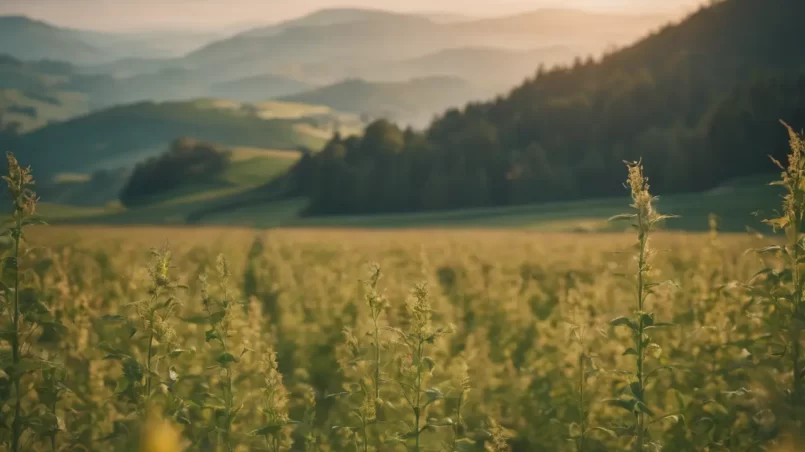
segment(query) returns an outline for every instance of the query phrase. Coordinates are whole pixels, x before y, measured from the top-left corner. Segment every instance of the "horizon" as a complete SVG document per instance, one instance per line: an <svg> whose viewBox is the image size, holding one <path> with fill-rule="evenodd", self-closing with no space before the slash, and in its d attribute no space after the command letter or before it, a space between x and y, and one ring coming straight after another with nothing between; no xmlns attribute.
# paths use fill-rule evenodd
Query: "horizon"
<svg viewBox="0 0 805 452"><path fill-rule="evenodd" d="M461 0L447 0L454 3L438 9L431 8L432 4L429 0L411 0L404 5L384 0L352 0L348 2L337 0L298 0L286 5L260 5L261 0L142 0L137 3L122 3L118 0L5 0L0 6L0 16L23 16L61 27L98 31L143 32L164 31L228 32L278 23L307 15L321 10L356 9L385 11L407 14L434 15L457 15L472 18L498 17L545 9L583 10L587 12L682 15L702 4L703 0L530 0L474 0L457 3ZM196 8L196 13L189 17L185 13L189 7ZM137 22L132 22L131 17L139 17Z"/></svg>

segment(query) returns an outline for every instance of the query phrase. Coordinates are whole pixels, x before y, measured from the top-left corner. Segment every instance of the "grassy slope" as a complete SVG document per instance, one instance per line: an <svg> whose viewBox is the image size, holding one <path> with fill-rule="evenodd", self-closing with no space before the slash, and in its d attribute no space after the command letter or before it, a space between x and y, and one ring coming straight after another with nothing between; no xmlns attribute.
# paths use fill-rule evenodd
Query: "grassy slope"
<svg viewBox="0 0 805 452"><path fill-rule="evenodd" d="M0 89L0 111L5 122L17 122L21 124L21 132L26 133L45 126L52 121L63 121L87 113L89 108L86 96L80 93L66 92L54 92L44 96L35 96L20 90L12 89Z"/></svg>
<svg viewBox="0 0 805 452"><path fill-rule="evenodd" d="M301 199L257 204L250 208L231 211L223 215L211 215L203 218L200 224L215 225L267 227L342 227L365 228L519 228L555 232L599 232L623 230L623 225L606 223L612 215L628 211L629 200L625 198L484 209L472 209L446 212L388 215L317 218L303 218L298 215L306 202ZM708 229L708 215L713 212L720 217L722 230L729 232L744 232L747 227L764 230L758 218L769 216L780 201L778 188L764 185L772 176L737 181L716 191L702 194L683 194L660 199L656 207L662 212L681 216L668 222L666 228L671 230L704 231ZM68 222L81 224L150 225L182 223L188 214L215 203L215 199L184 200L180 203L155 205L149 208L129 211L122 213L80 217ZM752 214L759 211L763 214L759 217Z"/></svg>
<svg viewBox="0 0 805 452"><path fill-rule="evenodd" d="M309 118L293 118L263 119L253 112L211 101L142 103L113 108L47 127L23 136L19 145L21 159L37 168L41 178L61 172L89 172L101 168L112 168L132 165L143 159L163 152L171 140L181 136L188 136L229 146L250 146L278 149L292 149L298 146L320 147L326 140L319 135L307 131L316 129ZM303 123L306 128L297 127Z"/></svg>

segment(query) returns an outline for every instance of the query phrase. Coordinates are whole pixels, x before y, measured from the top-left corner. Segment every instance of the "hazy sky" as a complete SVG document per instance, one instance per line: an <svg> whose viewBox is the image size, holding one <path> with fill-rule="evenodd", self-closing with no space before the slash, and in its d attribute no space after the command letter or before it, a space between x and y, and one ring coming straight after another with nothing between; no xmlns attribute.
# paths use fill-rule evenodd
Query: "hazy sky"
<svg viewBox="0 0 805 452"><path fill-rule="evenodd" d="M219 28L242 24L246 25L271 23L297 16L322 8L345 7L365 7L398 11L433 12L449 12L476 15L501 15L547 7L570 7L599 10L650 11L674 10L699 4L702 0L188 0L0 0L0 15L21 14L66 26L108 30L123 29L127 30L176 27L200 29Z"/></svg>

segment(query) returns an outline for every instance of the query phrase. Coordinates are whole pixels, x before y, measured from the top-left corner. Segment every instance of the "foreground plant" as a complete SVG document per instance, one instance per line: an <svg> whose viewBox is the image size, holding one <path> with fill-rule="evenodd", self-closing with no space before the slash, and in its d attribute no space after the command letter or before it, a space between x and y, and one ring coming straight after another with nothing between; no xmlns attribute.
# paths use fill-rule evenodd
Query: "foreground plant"
<svg viewBox="0 0 805 452"><path fill-rule="evenodd" d="M802 267L805 262L805 238L801 233L805 216L805 136L797 133L787 124L783 122L788 132L790 150L786 166L772 157L773 162L782 170L781 179L771 184L783 187L785 193L779 218L763 220L777 231L784 231L786 240L783 246L773 245L757 251L762 255L775 255L782 258L783 270L767 267L756 274L754 280L764 277L767 285L763 295L767 311L764 315L764 321L772 336L776 348L770 355L786 360L791 381L786 392L787 404L782 421L791 421L793 425L787 428L796 432L801 431L804 418L805 388L802 383L805 376L802 352L802 333L805 326L805 305L803 301L803 291L805 287L805 276L802 272Z"/></svg>
<svg viewBox="0 0 805 452"><path fill-rule="evenodd" d="M103 318L105 322L113 325L117 333L114 342L102 342L98 347L107 353L104 359L121 361L123 375L117 382L116 394L125 405L121 409L127 416L128 427L122 430L117 428L115 434L124 434L129 430L135 430L150 411L161 407L169 418L178 418L185 404L173 390L179 375L169 363L185 351L177 346L180 339L174 325L174 320L181 305L177 297L178 290L187 288L179 283L171 274L172 256L170 251L165 249L151 251L151 262L148 269L150 283L147 293L148 297L131 304L136 315L136 320L132 321L121 315L108 315Z"/></svg>
<svg viewBox="0 0 805 452"><path fill-rule="evenodd" d="M208 344L217 344L216 358L212 368L217 370L221 376L219 383L220 389L220 395L215 395L216 399L224 404L220 407L214 407L215 430L218 435L217 450L233 451L239 442L233 437L232 428L237 416L243 405L236 404L234 392L233 375L233 367L247 351L245 347L236 357L230 341L232 334L232 309L234 304L230 297L228 285L230 274L229 264L222 255L218 255L216 265L219 281L220 297L213 296L210 292L206 276L202 275L200 279L202 285L201 289L203 305L207 316L206 320L210 329L205 332L205 339Z"/></svg>
<svg viewBox="0 0 805 452"><path fill-rule="evenodd" d="M610 324L616 327L625 325L630 331L634 345L625 351L623 355L634 356L636 361L634 372L629 376L629 392L621 397L611 400L611 404L629 411L634 415L634 424L626 430L634 436L634 449L641 452L645 449L647 438L647 430L646 415L653 416L654 412L649 406L646 399L646 387L649 378L659 370L669 366L662 366L647 372L646 362L649 355L659 358L662 350L659 345L653 342L647 331L672 324L657 322L654 313L646 310L646 300L653 293L653 289L661 284L650 280L648 274L652 268L651 261L654 253L649 244L649 236L658 224L671 216L659 214L653 207L653 203L656 199L650 194L647 180L644 176L642 162L627 163L628 173L627 185L631 192L632 204L635 213L618 215L610 220L628 219L632 221L632 226L637 230L638 238L635 245L637 266L635 277L636 295L635 310L631 316L623 316L613 319Z"/></svg>
<svg viewBox="0 0 805 452"><path fill-rule="evenodd" d="M0 422L10 433L6 447L15 452L26 448L23 439L27 431L32 431L36 436L25 441L43 442L56 451L56 438L62 427L57 415L57 405L65 388L63 366L46 349L49 343L58 342L64 329L50 308L33 288L26 286L25 271L21 270L21 262L26 255L24 249L25 231L29 226L44 223L36 217L37 198L31 187L35 184L30 168L21 166L12 153L7 153L8 175L2 177L6 183L13 207L9 225L2 235L11 239L11 246L3 262L2 280L0 286L2 297L0 307L7 322L0 339L10 356L4 355L2 359L2 371L0 377ZM36 394L29 392L32 387L36 387Z"/></svg>
<svg viewBox="0 0 805 452"><path fill-rule="evenodd" d="M289 427L293 423L290 419L288 411L288 393L282 381L282 375L278 370L277 356L273 350L269 349L263 354L260 364L260 373L263 377L263 382L261 390L263 398L262 415L263 427L252 433L257 436L262 436L264 440L264 450L271 452L278 452L289 449L291 445Z"/></svg>
<svg viewBox="0 0 805 452"><path fill-rule="evenodd" d="M583 452L590 449L589 445L594 445L593 449L600 448L600 443L590 436L595 432L604 433L609 436L617 436L613 431L602 427L589 425L590 411L593 404L593 398L589 386L590 380L598 375L602 371L593 359L597 358L592 352L588 351L587 336L588 331L587 320L578 315L579 308L574 305L572 315L568 325L570 329L570 341L578 345L579 349L577 373L576 394L576 409L578 413L578 422L571 422L568 427L569 438L575 445L577 452Z"/></svg>
<svg viewBox="0 0 805 452"><path fill-rule="evenodd" d="M403 329L393 328L399 339L402 351L397 360L397 375L395 381L411 413L412 423L408 425L408 431L403 435L403 439L412 439L414 452L422 450L422 434L426 429L448 425L448 423L428 419L427 415L429 407L445 397L437 387L428 387L436 363L429 353L430 346L438 339L449 332L448 328L433 328L431 321L432 309L428 292L425 284L418 284L414 289L411 298L407 301L408 326ZM426 424L422 424L422 420L429 420Z"/></svg>

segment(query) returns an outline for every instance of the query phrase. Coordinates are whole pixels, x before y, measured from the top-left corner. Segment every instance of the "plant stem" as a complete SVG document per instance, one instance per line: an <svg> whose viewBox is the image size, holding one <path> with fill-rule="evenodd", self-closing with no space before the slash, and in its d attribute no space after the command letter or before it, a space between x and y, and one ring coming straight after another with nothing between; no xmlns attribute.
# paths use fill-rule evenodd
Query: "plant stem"
<svg viewBox="0 0 805 452"><path fill-rule="evenodd" d="M13 232L14 244L14 260L15 264L14 273L13 321L12 336L12 349L14 369L13 374L13 381L16 395L15 408L15 414L12 426L12 452L19 452L20 448L20 441L22 433L20 384L21 376L20 372L21 350L19 325L20 321L19 294L19 248L22 231L22 213L18 207L16 218L15 228Z"/></svg>
<svg viewBox="0 0 805 452"><path fill-rule="evenodd" d="M368 452L368 438L367 421L365 416L362 416L361 419L362 423L363 437L363 448L364 452Z"/></svg>
<svg viewBox="0 0 805 452"><path fill-rule="evenodd" d="M584 386L585 376L584 355L583 350L579 357L580 376L579 377L579 392L580 396L579 403L579 407L581 419L581 433L578 440L578 451L583 452L585 444L586 418L586 412L584 404Z"/></svg>
<svg viewBox="0 0 805 452"><path fill-rule="evenodd" d="M378 403L379 397L380 369L380 354L379 333L379 329L377 319L377 315L373 313L374 327L374 334L375 356L375 367L374 371L375 375L374 382L375 388L375 403Z"/></svg>
<svg viewBox="0 0 805 452"><path fill-rule="evenodd" d="M457 416L456 421L454 425L454 432L452 448L454 452L457 450L457 441L459 438L460 430L459 432L461 421L461 410L463 402L464 393L463 389L459 395L457 409Z"/></svg>
<svg viewBox="0 0 805 452"><path fill-rule="evenodd" d="M639 387L639 400L644 403L644 376L643 372L644 356L643 340L644 332L643 312L644 306L644 277L646 262L646 249L648 234L645 219L642 215L638 215L639 227L639 235L640 245L638 261L638 313L639 317L638 322L638 329L636 341L638 355L637 358L637 376ZM642 452L644 444L644 415L641 410L637 412L637 425L638 429L636 451Z"/></svg>
<svg viewBox="0 0 805 452"><path fill-rule="evenodd" d="M802 297L802 277L799 264L800 252L800 244L801 212L796 210L792 213L793 219L792 223L793 233L791 234L793 261L792 275L794 288L793 304L794 302L792 323L790 332L792 345L793 383L793 405L798 407L801 400L801 376L802 372L800 359L801 349L801 342L800 308ZM795 421L797 420L797 410L793 410L792 414ZM799 171L796 178L796 187L799 188Z"/></svg>
<svg viewBox="0 0 805 452"><path fill-rule="evenodd" d="M422 357L423 340L419 338L417 348L417 354L416 358L417 366L417 378L414 413L415 415L415 451L420 452L420 401L421 397Z"/></svg>
<svg viewBox="0 0 805 452"><path fill-rule="evenodd" d="M146 367L147 371L146 380L146 401L150 400L151 392L151 383L152 379L151 374L151 367L153 351L153 339L154 335L153 328L153 316L152 314L151 327L152 329L149 336L149 343L148 347Z"/></svg>

